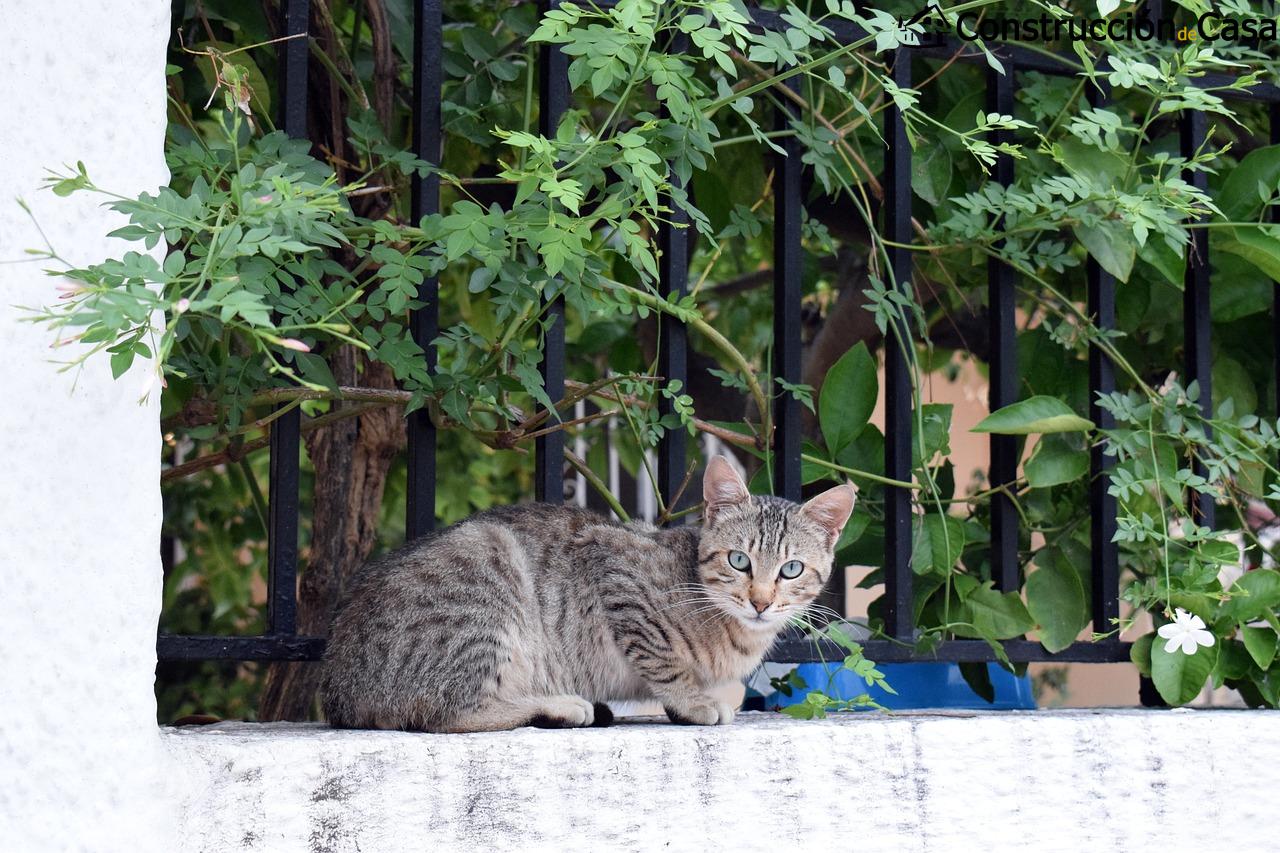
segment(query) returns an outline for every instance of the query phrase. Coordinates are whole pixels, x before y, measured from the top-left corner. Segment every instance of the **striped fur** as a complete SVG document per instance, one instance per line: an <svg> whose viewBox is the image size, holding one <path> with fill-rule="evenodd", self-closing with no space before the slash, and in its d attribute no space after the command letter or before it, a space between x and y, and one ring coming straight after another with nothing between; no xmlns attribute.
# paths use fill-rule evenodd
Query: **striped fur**
<svg viewBox="0 0 1280 853"><path fill-rule="evenodd" d="M659 699L674 722L700 724L728 723L734 711L709 697L711 687L744 677L757 666L780 629L817 597L830 574L833 544L853 505L853 487L839 486L801 506L775 498L751 496L724 460L713 460L706 476L707 520L702 529L687 527L659 530L640 524L620 525L579 509L545 505L524 505L485 512L388 554L366 567L353 582L332 628L322 686L325 714L334 726L455 732L503 729L525 725L582 726L603 723L604 701ZM745 552L753 563L747 573L730 567L727 557L733 549ZM781 579L778 567L795 558L806 566L795 580Z"/></svg>

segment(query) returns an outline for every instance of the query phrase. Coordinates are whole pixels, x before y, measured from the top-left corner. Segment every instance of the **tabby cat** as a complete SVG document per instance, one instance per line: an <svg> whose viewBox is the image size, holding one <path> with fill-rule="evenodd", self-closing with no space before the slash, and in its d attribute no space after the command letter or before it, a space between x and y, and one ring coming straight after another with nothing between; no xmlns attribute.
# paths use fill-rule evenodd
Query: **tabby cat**
<svg viewBox="0 0 1280 853"><path fill-rule="evenodd" d="M484 512L386 555L367 566L353 582L332 628L323 674L324 710L332 726L462 733L506 729L532 724L557 727L604 725L611 719L606 700L659 700L672 722L702 725L729 724L735 709L711 697L711 688L745 677L757 666L780 630L817 598L831 572L834 545L853 508L856 492L851 485L839 485L800 505L772 497L752 496L732 466L719 456L711 460L704 478L705 513L701 529L688 526L659 530L643 524L618 524L578 508L526 504Z"/></svg>

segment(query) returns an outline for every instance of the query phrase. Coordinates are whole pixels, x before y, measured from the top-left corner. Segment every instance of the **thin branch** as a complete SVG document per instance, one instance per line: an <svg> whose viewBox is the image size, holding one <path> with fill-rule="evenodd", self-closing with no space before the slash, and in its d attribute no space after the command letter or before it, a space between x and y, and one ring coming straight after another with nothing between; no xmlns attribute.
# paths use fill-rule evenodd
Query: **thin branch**
<svg viewBox="0 0 1280 853"><path fill-rule="evenodd" d="M695 417L690 421L698 431L714 436L724 442L747 448L762 450L764 446L758 437L739 433ZM610 402L636 406L640 408L648 408L653 404L630 395L618 394L612 391L602 389L592 392L590 396L594 396ZM589 387L572 380L566 380L566 387L584 388Z"/></svg>
<svg viewBox="0 0 1280 853"><path fill-rule="evenodd" d="M277 388L255 396L253 402L260 404L308 400L341 400L358 403L302 422L301 430L304 434L326 425L386 406L406 404L413 396L410 392L393 389L340 386L337 392L319 391L303 388ZM269 445L269 436L263 436L212 454L201 456L163 471L161 477L161 483L182 478L216 466L234 462ZM476 436L494 449L517 449L515 445L533 438L571 426L600 419L612 413L597 413L530 432L520 428L494 431ZM589 384L566 380L566 389L572 392L565 397L573 402L588 397L596 397L616 403L646 408L653 404L633 396L617 394L594 383ZM712 435L727 443L758 450L762 447L757 438L739 433L694 417L692 424L698 431ZM435 418L437 429L457 429L458 425L441 418ZM562 400L561 406L570 404Z"/></svg>
<svg viewBox="0 0 1280 853"><path fill-rule="evenodd" d="M697 469L699 462L696 457L689 462L685 475L673 496L667 500L666 506L663 507L662 512L656 523L660 526L666 524L674 518L673 512L683 496L689 484L693 474Z"/></svg>
<svg viewBox="0 0 1280 853"><path fill-rule="evenodd" d="M536 438L568 427L590 423L596 421L616 415L618 410L611 410L598 412L578 418L560 422L554 426L528 432L520 432L515 436L514 441L524 441L532 438ZM508 431L514 433L517 431Z"/></svg>
<svg viewBox="0 0 1280 853"><path fill-rule="evenodd" d="M566 448L563 452L565 459L584 477L609 505L618 518L624 522L630 522L631 519L616 497L609 491L608 487L590 467L578 456Z"/></svg>
<svg viewBox="0 0 1280 853"><path fill-rule="evenodd" d="M790 100L807 111L809 115L834 135L840 147L844 150L845 154L857 164L876 199L883 199L883 188L877 176L864 159L845 139L845 133L836 128L828 119L810 105L805 98L788 86L778 85L773 87L775 92ZM735 50L731 50L730 54L733 59L748 69L761 80L773 79L773 75Z"/></svg>
<svg viewBox="0 0 1280 853"><path fill-rule="evenodd" d="M267 447L271 441L268 435L238 445L219 452L198 457L187 462L162 471L160 479L162 483L182 478L219 465L236 462L253 452ZM303 434L308 433L323 426L379 408L388 403L368 403L335 411L303 422L300 429Z"/></svg>

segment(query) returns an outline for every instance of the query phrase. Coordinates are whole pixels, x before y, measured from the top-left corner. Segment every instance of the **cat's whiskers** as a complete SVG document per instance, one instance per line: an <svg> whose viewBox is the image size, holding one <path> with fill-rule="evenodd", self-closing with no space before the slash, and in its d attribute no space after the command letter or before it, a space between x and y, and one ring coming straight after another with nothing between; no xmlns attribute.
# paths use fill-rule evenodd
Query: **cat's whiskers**
<svg viewBox="0 0 1280 853"><path fill-rule="evenodd" d="M689 596L657 609L661 613L675 608L689 606L694 604L703 605L714 605L719 606L727 604L737 604L734 598L727 593L708 589L699 585L686 585L692 588L686 591Z"/></svg>
<svg viewBox="0 0 1280 853"><path fill-rule="evenodd" d="M686 583L673 586L661 591L662 594L671 595L686 592L695 592L716 593L720 590L714 590L702 583Z"/></svg>
<svg viewBox="0 0 1280 853"><path fill-rule="evenodd" d="M800 612L788 618L788 624L813 632L821 632L831 624L845 621L845 617L830 607L815 601L809 604Z"/></svg>
<svg viewBox="0 0 1280 853"><path fill-rule="evenodd" d="M712 602L702 604L690 610L687 615L691 618L698 616L705 613L720 613L728 615L723 602Z"/></svg>
<svg viewBox="0 0 1280 853"><path fill-rule="evenodd" d="M718 608L709 615L705 617L694 626L693 630L697 632L701 631L715 620L725 621L730 618L730 614L719 608Z"/></svg>
<svg viewBox="0 0 1280 853"><path fill-rule="evenodd" d="M657 609L656 612L660 613L664 613L673 609L698 604L716 603L722 600L709 596L697 596L673 602Z"/></svg>

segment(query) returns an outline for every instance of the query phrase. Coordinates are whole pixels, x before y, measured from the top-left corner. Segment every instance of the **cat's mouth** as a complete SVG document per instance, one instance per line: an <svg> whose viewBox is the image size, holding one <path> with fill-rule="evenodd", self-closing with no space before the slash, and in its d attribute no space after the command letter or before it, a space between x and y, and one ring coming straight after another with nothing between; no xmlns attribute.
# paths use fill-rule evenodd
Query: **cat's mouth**
<svg viewBox="0 0 1280 853"><path fill-rule="evenodd" d="M775 627L779 621L786 618L772 607L762 612L758 612L752 607L748 605L742 605L734 609L732 615L742 624L746 627L758 630Z"/></svg>

